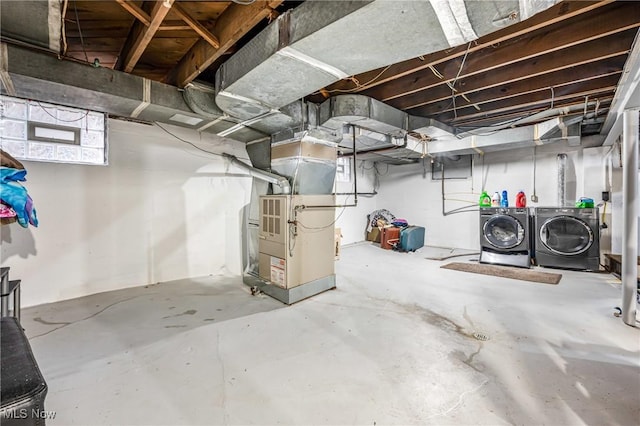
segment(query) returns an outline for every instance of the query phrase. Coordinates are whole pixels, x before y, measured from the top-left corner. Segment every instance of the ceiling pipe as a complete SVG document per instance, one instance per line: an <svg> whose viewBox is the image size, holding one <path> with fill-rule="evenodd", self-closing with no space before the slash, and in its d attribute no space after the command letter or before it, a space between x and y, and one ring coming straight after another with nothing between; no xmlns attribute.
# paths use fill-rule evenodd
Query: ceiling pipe
<svg viewBox="0 0 640 426"><path fill-rule="evenodd" d="M624 206L623 215L623 247L621 272L623 284L622 289L622 317L626 325L637 327L636 315L637 305L637 267L638 245L638 184L639 126L639 120L640 116L638 110L626 110L623 114L624 127L622 148L623 152L623 183L622 198Z"/></svg>
<svg viewBox="0 0 640 426"><path fill-rule="evenodd" d="M567 184L567 155L563 153L557 155L557 168L558 166L557 175L557 205L560 207L567 207L567 198L566 194Z"/></svg>
<svg viewBox="0 0 640 426"><path fill-rule="evenodd" d="M223 154L223 156L229 160L233 164L247 171L253 177L273 184L279 187L283 194L291 194L291 187L287 178L279 175L255 168L241 161L235 156L228 154Z"/></svg>
<svg viewBox="0 0 640 426"><path fill-rule="evenodd" d="M439 139L428 142L428 154L432 155L445 154L482 154L486 152L535 146L564 140L570 145L579 145L581 137L579 121L581 117L568 118L558 117L557 118L533 125L499 131L482 135L474 135L459 139Z"/></svg>

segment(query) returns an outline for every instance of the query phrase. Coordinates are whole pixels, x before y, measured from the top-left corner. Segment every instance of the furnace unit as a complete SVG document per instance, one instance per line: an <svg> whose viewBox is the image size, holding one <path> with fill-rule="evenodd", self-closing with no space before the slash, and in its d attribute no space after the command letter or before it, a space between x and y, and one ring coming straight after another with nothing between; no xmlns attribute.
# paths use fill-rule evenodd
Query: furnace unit
<svg viewBox="0 0 640 426"><path fill-rule="evenodd" d="M257 244L248 244L250 251L257 248L257 252L249 253L249 259L256 263L249 262L244 278L246 284L257 287L263 292L285 303L290 304L335 287L335 249L334 245L335 197L332 193L336 171L337 144L304 135L300 137L271 144L271 172L287 178L291 184L291 194L283 194L279 187L272 187L274 194L262 195L253 199L258 203L258 221L250 221L247 234L257 239Z"/></svg>
<svg viewBox="0 0 640 426"><path fill-rule="evenodd" d="M335 288L335 277L334 273L335 253L334 246L335 198L331 195L274 195L261 197L260 215L261 221L259 236L259 277L283 289L291 290L302 285L321 288Z"/></svg>

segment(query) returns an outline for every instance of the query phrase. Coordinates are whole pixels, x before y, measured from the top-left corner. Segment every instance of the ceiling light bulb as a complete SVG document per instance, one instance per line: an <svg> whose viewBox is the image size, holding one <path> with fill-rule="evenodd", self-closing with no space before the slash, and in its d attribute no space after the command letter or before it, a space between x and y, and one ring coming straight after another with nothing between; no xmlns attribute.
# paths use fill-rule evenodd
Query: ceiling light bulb
<svg viewBox="0 0 640 426"><path fill-rule="evenodd" d="M163 6L169 8L173 7L172 6L172 2L169 0L164 0L163 2Z"/></svg>

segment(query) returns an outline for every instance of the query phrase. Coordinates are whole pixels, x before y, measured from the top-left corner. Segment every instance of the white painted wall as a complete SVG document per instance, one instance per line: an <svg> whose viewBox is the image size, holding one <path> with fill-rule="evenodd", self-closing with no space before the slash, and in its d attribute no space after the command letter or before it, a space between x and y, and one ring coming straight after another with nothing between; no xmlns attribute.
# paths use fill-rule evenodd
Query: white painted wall
<svg viewBox="0 0 640 426"><path fill-rule="evenodd" d="M218 274L241 274L240 210L249 200L251 180L238 169L229 170L225 160L199 151L169 135L157 127L110 120L110 163L108 167L25 162L28 173L26 186L34 201L40 222L40 227L25 229L16 224L2 227L1 264L11 267L11 277L22 279L23 306L28 306L117 289L182 278ZM232 153L240 157L247 157L243 144L171 126L164 126L179 136L211 151Z"/></svg>
<svg viewBox="0 0 640 426"><path fill-rule="evenodd" d="M357 207L336 208L336 227L341 229L342 239L343 245L364 241L366 237L367 215L377 209L377 196L371 196L359 195ZM372 162L366 161L358 161L356 166L351 173L357 173L358 193L371 193L376 190L375 173ZM352 182L336 182L336 192L353 193L353 174L352 175ZM353 204L354 200L354 196L342 195L336 195L337 204Z"/></svg>
<svg viewBox="0 0 640 426"><path fill-rule="evenodd" d="M536 192L539 198L538 204L530 202L534 184L533 147L485 154L484 158L478 155L474 156L473 178L445 181L446 212L464 206L476 207L483 187L491 194L496 191L508 190L510 207L515 205L515 196L519 190L524 190L527 197L528 206L557 206L557 153L567 153L567 198L571 202L582 196L594 198L597 204L605 187L601 159L606 148L581 149L559 143L537 147ZM388 208L397 216L406 218L412 225L420 225L426 227L425 244L435 246L463 248L477 250L479 246L478 210L442 216L441 181L431 180L430 165L426 163L427 173L424 173L422 164L407 166L390 166L388 175L380 177L380 185L377 206Z"/></svg>

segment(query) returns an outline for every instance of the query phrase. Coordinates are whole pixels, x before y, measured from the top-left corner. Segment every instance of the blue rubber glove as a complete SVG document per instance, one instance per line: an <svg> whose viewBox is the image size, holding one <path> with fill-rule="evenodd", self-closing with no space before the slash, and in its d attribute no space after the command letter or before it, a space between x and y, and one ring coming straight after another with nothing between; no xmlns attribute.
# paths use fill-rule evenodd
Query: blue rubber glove
<svg viewBox="0 0 640 426"><path fill-rule="evenodd" d="M27 171L23 169L17 169L6 167L0 167L0 181L4 183L4 182L15 181L26 181L26 175Z"/></svg>
<svg viewBox="0 0 640 426"><path fill-rule="evenodd" d="M35 210L33 207L33 203L25 188L20 184L16 182L0 182L0 200L14 209L17 215L18 222L21 226L27 228L30 222L35 226L37 226L38 222Z"/></svg>

